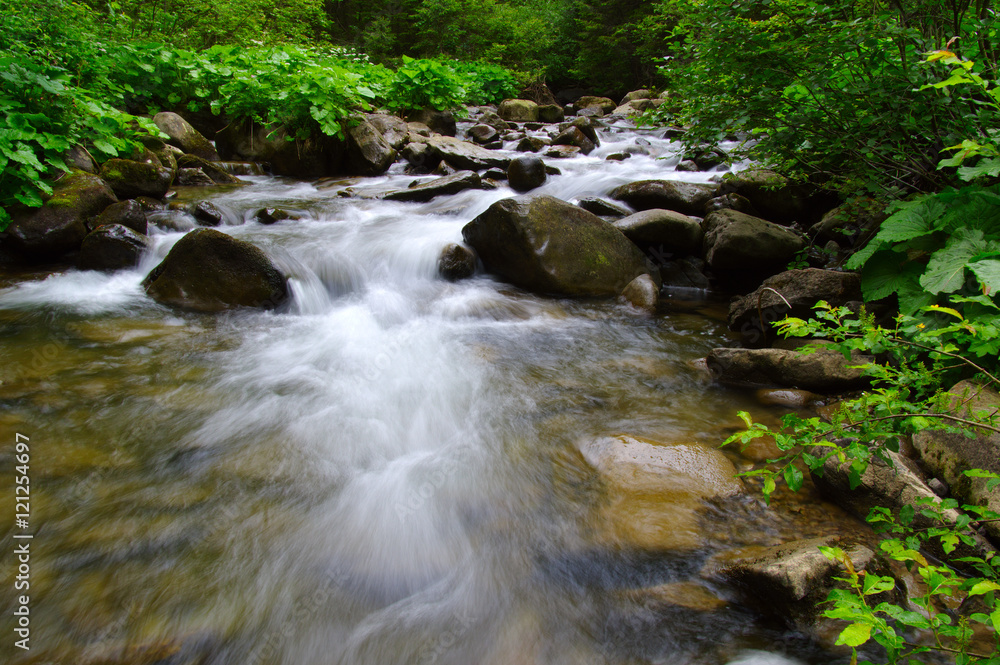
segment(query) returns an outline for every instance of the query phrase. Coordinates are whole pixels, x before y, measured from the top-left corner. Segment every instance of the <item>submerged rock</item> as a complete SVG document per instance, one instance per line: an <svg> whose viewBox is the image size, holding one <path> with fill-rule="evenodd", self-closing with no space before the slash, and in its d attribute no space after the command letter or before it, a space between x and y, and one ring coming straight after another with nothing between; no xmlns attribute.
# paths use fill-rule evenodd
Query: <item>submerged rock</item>
<svg viewBox="0 0 1000 665"><path fill-rule="evenodd" d="M438 263L438 271L441 276L450 281L455 281L470 277L475 273L477 262L476 253L466 246L450 242L442 251Z"/></svg>
<svg viewBox="0 0 1000 665"><path fill-rule="evenodd" d="M286 278L263 251L251 244L212 229L197 229L187 234L176 243L165 258L143 281L147 294L159 302L183 308L206 312L216 312L238 307L273 309L284 303L290 297Z"/></svg>
<svg viewBox="0 0 1000 665"><path fill-rule="evenodd" d="M499 201L464 227L462 236L477 251L487 270L518 286L537 293L576 296L615 296L637 276L651 272L643 255L621 232L599 218L578 207L549 196L529 195Z"/></svg>

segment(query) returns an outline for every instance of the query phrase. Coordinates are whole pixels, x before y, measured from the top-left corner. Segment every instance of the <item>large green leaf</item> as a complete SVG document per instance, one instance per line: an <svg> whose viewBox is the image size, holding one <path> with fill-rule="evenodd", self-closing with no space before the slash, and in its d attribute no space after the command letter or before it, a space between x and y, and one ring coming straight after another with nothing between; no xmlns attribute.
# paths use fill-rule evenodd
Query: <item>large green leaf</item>
<svg viewBox="0 0 1000 665"><path fill-rule="evenodd" d="M976 276L981 284L985 289L987 293L994 294L1000 292L1000 259L993 258L971 262L968 267Z"/></svg>
<svg viewBox="0 0 1000 665"><path fill-rule="evenodd" d="M920 275L920 267L914 264L907 264L905 255L889 251L884 251L876 254L866 263L862 275L862 288L866 301L872 301L882 299L903 288L915 286Z"/></svg>
<svg viewBox="0 0 1000 665"><path fill-rule="evenodd" d="M934 294L954 292L961 288L965 281L965 269L975 255L988 249L982 230L965 228L956 230L949 239L945 247L933 254L919 283L928 291Z"/></svg>
<svg viewBox="0 0 1000 665"><path fill-rule="evenodd" d="M963 180L967 181L982 177L995 177L1000 176L1000 158L993 158L989 159L983 158L974 166L963 166L958 169L957 174Z"/></svg>

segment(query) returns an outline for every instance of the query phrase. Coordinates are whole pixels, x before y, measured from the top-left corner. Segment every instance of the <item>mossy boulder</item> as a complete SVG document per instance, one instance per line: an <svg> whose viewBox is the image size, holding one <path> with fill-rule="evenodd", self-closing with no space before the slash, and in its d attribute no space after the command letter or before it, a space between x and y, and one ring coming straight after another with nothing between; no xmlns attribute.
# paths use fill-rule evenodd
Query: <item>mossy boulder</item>
<svg viewBox="0 0 1000 665"><path fill-rule="evenodd" d="M613 226L581 208L549 196L527 195L503 200L495 203L463 228L463 237L478 253L487 271L530 291L546 294L599 297L618 295L633 278L652 271L640 250Z"/></svg>
<svg viewBox="0 0 1000 665"><path fill-rule="evenodd" d="M212 161L219 161L219 154L209 141L181 116L171 112L162 112L155 115L153 121L161 131L169 136L167 142L179 148L185 152Z"/></svg>
<svg viewBox="0 0 1000 665"><path fill-rule="evenodd" d="M557 123L562 122L565 118L565 111L561 106L554 104L538 106L538 121L546 123Z"/></svg>
<svg viewBox="0 0 1000 665"><path fill-rule="evenodd" d="M266 163L273 174L302 178L315 178L343 174L347 171L346 143L338 138L319 134L302 139L287 140L289 136L287 129L281 126L266 127L249 121L230 124L216 134L216 145L221 155L227 160L248 161Z"/></svg>
<svg viewBox="0 0 1000 665"><path fill-rule="evenodd" d="M706 260L714 270L734 272L744 271L759 274L767 273L774 274L786 266L805 245L804 240L788 229L759 218L732 210L721 210L710 213L704 220Z"/></svg>
<svg viewBox="0 0 1000 665"><path fill-rule="evenodd" d="M134 198L140 196L146 196L154 198L163 198L169 190L172 183L174 174L170 169L156 164L119 159L111 159L104 163L101 170L101 177L108 183L118 198Z"/></svg>
<svg viewBox="0 0 1000 665"><path fill-rule="evenodd" d="M58 180L54 185L54 190L41 207L35 208L20 207L11 211L12 221L7 232L10 245L13 250L32 260L46 261L59 259L67 253L78 249L87 233L86 220L99 213L118 200L106 182L95 175L82 172L75 172Z"/></svg>
<svg viewBox="0 0 1000 665"><path fill-rule="evenodd" d="M656 249L660 253L694 254L700 251L703 235L700 223L695 219L674 211L659 209L651 209L636 213L616 221L614 225L639 247Z"/></svg>
<svg viewBox="0 0 1000 665"><path fill-rule="evenodd" d="M130 199L112 204L91 220L89 225L91 229L96 229L106 225L111 225L115 224L124 226L143 236L148 232L148 224L145 210L138 201Z"/></svg>
<svg viewBox="0 0 1000 665"><path fill-rule="evenodd" d="M821 348L810 353L776 348L756 349L726 348L715 348L706 357L706 364L716 380L727 385L755 388L781 386L803 389L824 394L835 394L863 388L870 384L870 379L863 375L863 366L871 361L870 357L854 354L848 360L839 352L829 349Z"/></svg>
<svg viewBox="0 0 1000 665"><path fill-rule="evenodd" d="M700 216L704 214L705 204L716 195L718 188L714 185L665 180L644 180L626 184L612 190L609 194L611 198L623 201L636 210L661 209L672 210L687 215Z"/></svg>
<svg viewBox="0 0 1000 665"><path fill-rule="evenodd" d="M577 110L581 110L595 107L599 108L603 114L607 114L613 112L618 105L612 99L605 97L593 96L587 95L579 98L574 105Z"/></svg>
<svg viewBox="0 0 1000 665"><path fill-rule="evenodd" d="M504 120L516 122L523 122L538 121L539 117L538 104L530 100L516 99L506 99L500 103L497 113Z"/></svg>
<svg viewBox="0 0 1000 665"><path fill-rule="evenodd" d="M724 175L722 193L734 192L743 196L757 209L762 217L772 222L787 225L797 221L804 222L817 216L816 206L811 205L810 198L811 189L806 186L794 183L786 177L774 171L758 168L754 168Z"/></svg>
<svg viewBox="0 0 1000 665"><path fill-rule="evenodd" d="M433 132L447 136L455 137L457 130L457 123L453 113L450 111L440 111L433 109L422 109L410 111L406 116L407 123L420 123L424 125Z"/></svg>
<svg viewBox="0 0 1000 665"><path fill-rule="evenodd" d="M241 307L272 309L284 303L289 297L287 279L262 250L247 242L232 237L216 230L202 228L190 232L178 241L163 260L145 279L143 283L147 293L158 302L187 309L206 312L215 312Z"/></svg>
<svg viewBox="0 0 1000 665"><path fill-rule="evenodd" d="M132 268L139 264L142 254L149 249L148 237L120 224L107 224L96 229L84 238L76 265L82 270L94 270L108 272Z"/></svg>

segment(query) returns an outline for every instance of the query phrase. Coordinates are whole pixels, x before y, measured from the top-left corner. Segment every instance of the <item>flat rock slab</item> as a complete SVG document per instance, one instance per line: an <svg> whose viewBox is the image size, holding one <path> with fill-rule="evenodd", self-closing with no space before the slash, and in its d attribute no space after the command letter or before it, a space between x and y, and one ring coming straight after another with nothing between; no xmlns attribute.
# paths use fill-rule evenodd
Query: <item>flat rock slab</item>
<svg viewBox="0 0 1000 665"><path fill-rule="evenodd" d="M802 389L825 394L844 392L862 388L869 383L863 375L860 367L871 360L860 355L849 360L838 352L821 348L812 352L805 352L771 348L762 349L718 348L712 350L706 358L707 364L715 379L724 384L742 387L767 387L782 386Z"/></svg>
<svg viewBox="0 0 1000 665"><path fill-rule="evenodd" d="M469 189L482 189L482 180L478 173L467 170L418 184L407 189L392 191L381 197L386 200L397 201L425 202L441 195L451 195Z"/></svg>
<svg viewBox="0 0 1000 665"><path fill-rule="evenodd" d="M637 211L656 209L674 210L686 215L704 216L705 204L717 194L718 186L680 181L660 180L646 180L631 183L615 188L608 194L613 199L623 201Z"/></svg>

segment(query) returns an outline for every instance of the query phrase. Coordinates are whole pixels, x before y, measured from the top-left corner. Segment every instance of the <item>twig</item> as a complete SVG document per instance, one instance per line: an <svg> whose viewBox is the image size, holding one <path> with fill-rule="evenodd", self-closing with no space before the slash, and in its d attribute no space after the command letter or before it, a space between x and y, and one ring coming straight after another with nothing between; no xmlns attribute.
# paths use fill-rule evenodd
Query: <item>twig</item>
<svg viewBox="0 0 1000 665"><path fill-rule="evenodd" d="M792 307L791 304L776 290L770 287L763 287L757 299L757 309L761 330L765 333L765 337L768 329L764 322L763 317L761 302L764 291L770 291L779 297L791 311Z"/></svg>

